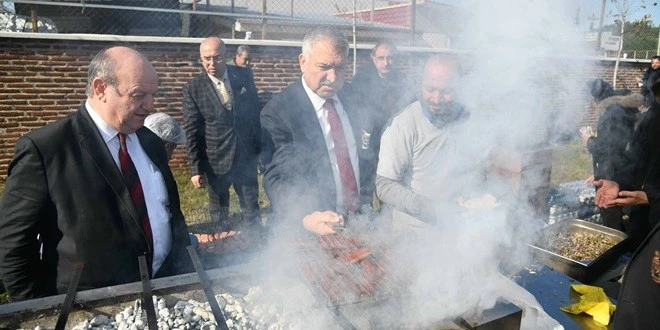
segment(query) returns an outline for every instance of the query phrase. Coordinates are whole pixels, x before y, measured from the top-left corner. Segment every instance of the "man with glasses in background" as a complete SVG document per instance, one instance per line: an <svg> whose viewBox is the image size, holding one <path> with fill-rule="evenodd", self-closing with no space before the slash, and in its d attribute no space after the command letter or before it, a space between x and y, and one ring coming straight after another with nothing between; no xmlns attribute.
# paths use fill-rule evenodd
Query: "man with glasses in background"
<svg viewBox="0 0 660 330"><path fill-rule="evenodd" d="M238 196L243 214L242 230L261 223L258 199L257 162L260 145L259 98L249 69L237 66L226 66L224 59L226 47L223 41L216 37L210 37L203 40L200 46L200 58L204 71L183 87L183 112L192 185L196 188L206 187L209 194L211 219L220 223L220 232L229 230L228 216L229 198L229 187L233 185L235 191Z"/></svg>

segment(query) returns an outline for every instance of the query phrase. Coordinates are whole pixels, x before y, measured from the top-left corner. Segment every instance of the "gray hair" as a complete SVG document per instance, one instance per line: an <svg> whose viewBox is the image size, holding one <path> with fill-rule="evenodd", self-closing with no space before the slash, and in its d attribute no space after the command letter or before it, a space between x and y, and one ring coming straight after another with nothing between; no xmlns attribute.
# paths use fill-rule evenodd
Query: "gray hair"
<svg viewBox="0 0 660 330"><path fill-rule="evenodd" d="M245 45L239 45L236 51L236 55L239 55L244 53L245 52L251 52L251 48L249 46Z"/></svg>
<svg viewBox="0 0 660 330"><path fill-rule="evenodd" d="M97 53L90 63L88 71L86 94L90 98L93 94L93 88L92 83L95 78L100 78L107 84L112 87L116 87L117 81L116 73L117 63L111 56L108 56L107 52L109 48L106 48Z"/></svg>
<svg viewBox="0 0 660 330"><path fill-rule="evenodd" d="M348 56L349 44L341 30L328 27L318 27L306 34L303 40L302 51L303 56L309 57L315 44L323 40L329 40L334 50L347 56Z"/></svg>

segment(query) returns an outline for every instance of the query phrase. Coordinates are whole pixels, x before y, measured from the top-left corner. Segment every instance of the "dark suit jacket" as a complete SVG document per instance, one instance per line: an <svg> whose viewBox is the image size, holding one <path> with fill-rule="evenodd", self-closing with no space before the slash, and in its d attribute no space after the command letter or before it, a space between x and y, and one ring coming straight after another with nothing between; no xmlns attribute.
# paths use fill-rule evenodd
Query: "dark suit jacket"
<svg viewBox="0 0 660 330"><path fill-rule="evenodd" d="M184 86L183 110L184 118L184 128L187 138L188 154L192 175L206 174L221 175L226 174L230 169L236 156L242 161L250 164L254 163L256 172L256 158L260 149L259 98L249 69L227 65L227 71L232 90L233 104L233 110L225 109L221 103L212 80L208 77L208 73L202 73Z"/></svg>
<svg viewBox="0 0 660 330"><path fill-rule="evenodd" d="M660 304L660 225L657 212L651 212L655 217L652 222L657 223L633 255L627 267L618 300L617 308L614 317L613 329L657 329L660 318L658 311ZM652 210L660 206L660 199L653 200L649 198Z"/></svg>
<svg viewBox="0 0 660 330"><path fill-rule="evenodd" d="M269 153L263 182L266 193L271 202L273 217L279 220L300 221L304 215L317 211L336 210L336 190L330 161L322 130L312 104L302 85L301 79L274 96L264 108L261 115L262 134L264 138L264 152ZM360 136L362 128L358 111L354 106L355 102L349 85L345 84L338 96L350 120L358 148L359 159L361 163L369 156L360 149ZM360 184L363 180L362 165L360 165Z"/></svg>
<svg viewBox="0 0 660 330"><path fill-rule="evenodd" d="M5 286L13 300L23 300L65 292L71 280L76 262L85 262L79 285L80 290L140 281L138 257L148 251L147 241L137 216L137 212L119 170L93 121L84 106L75 113L63 119L31 132L17 140L14 158L9 166L6 188L0 206L0 269ZM176 183L170 170L162 141L144 126L136 132L144 150L163 175L169 197L171 217L170 222L173 238L172 249L156 276L163 276L191 270L185 248L190 243L180 206ZM43 243L43 255L40 261L38 235Z"/></svg>

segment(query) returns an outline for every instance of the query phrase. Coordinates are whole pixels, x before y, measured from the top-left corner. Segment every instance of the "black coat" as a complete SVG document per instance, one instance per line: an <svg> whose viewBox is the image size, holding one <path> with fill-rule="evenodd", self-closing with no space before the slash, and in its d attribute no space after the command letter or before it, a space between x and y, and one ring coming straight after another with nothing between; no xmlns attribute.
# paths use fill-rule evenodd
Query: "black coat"
<svg viewBox="0 0 660 330"><path fill-rule="evenodd" d="M388 79L384 79L380 77L373 62L369 61L367 65L360 68L354 77L351 84L355 97L356 105L359 110L360 120L364 129L370 136L365 144L373 156L361 164L361 169L364 173L363 191L364 195L373 195L375 191L375 180L381 137L386 124L394 114L416 100L413 84L399 71L393 68Z"/></svg>
<svg viewBox="0 0 660 330"><path fill-rule="evenodd" d="M184 129L186 133L189 162L192 175L225 175L231 168L235 157L239 157L242 163L248 163L256 170L256 162L257 156L260 151L259 99L250 70L242 67L227 65L226 67L232 90L233 106L232 110L225 109L218 96L213 82L206 73L202 73L183 87L183 101Z"/></svg>
<svg viewBox="0 0 660 330"><path fill-rule="evenodd" d="M656 225L642 243L632 257L627 267L618 300L617 308L614 317L613 329L658 329L660 321L660 225ZM660 207L660 199L655 199L652 203L651 210ZM660 219L654 219L657 224Z"/></svg>
<svg viewBox="0 0 660 330"><path fill-rule="evenodd" d="M368 64L360 68L352 80L351 85L356 96L357 105L363 114L361 116L365 126L370 126L372 132L371 143L377 154L379 149L381 135L385 125L394 114L416 100L416 86L403 75L402 73L395 69L392 70L388 79L384 79L380 77L374 64L370 61Z"/></svg>
<svg viewBox="0 0 660 330"><path fill-rule="evenodd" d="M75 114L24 135L16 143L14 158L10 164L4 193L0 206L0 269L5 287L13 300L31 299L65 292L78 262L85 262L79 285L79 290L116 285L140 280L138 256L144 255L149 248L135 208L121 174L96 126L83 105ZM162 140L144 126L136 132L142 147L163 176L169 198L171 217L170 221L173 243L172 249L156 275L162 276L191 271L189 259L185 248L190 242L181 209L176 183L171 172ZM43 243L43 257L39 259L39 245L37 234Z"/></svg>
<svg viewBox="0 0 660 330"><path fill-rule="evenodd" d="M264 152L268 152L263 184L267 195L271 202L272 217L279 221L286 221L290 223L300 223L304 215L317 211L336 210L336 190L330 160L322 131L312 104L303 87L300 79L273 97L262 110L261 119L262 133L264 137ZM349 85L345 84L338 96L350 121L360 153L360 124ZM359 163L364 160L365 155L359 154ZM365 175L361 172L359 180L360 185Z"/></svg>
<svg viewBox="0 0 660 330"><path fill-rule="evenodd" d="M658 194L660 183L660 105L654 102L644 115L634 132L624 153L624 157L616 161L614 167L614 177L610 179L618 183L621 190L644 190L647 194L649 201L653 200ZM649 213L649 206L637 206L629 208L630 221L627 226L627 231L631 238L630 242L633 248L638 246L654 225L653 221L657 221L660 217Z"/></svg>
<svg viewBox="0 0 660 330"><path fill-rule="evenodd" d="M641 94L645 96L645 98L649 104L652 102L653 97L653 93L651 89L653 84L660 76L660 69L654 69L650 66L645 72L642 79Z"/></svg>
<svg viewBox="0 0 660 330"><path fill-rule="evenodd" d="M597 125L597 137L590 138L587 144L588 151L592 154L594 166L594 175L596 179L607 178L613 178L615 169L614 167L619 158L623 157L626 147L632 136L637 116L639 112L638 107L642 106L644 102L643 96L636 94L630 94L632 95L610 97L600 102L596 110L600 113Z"/></svg>

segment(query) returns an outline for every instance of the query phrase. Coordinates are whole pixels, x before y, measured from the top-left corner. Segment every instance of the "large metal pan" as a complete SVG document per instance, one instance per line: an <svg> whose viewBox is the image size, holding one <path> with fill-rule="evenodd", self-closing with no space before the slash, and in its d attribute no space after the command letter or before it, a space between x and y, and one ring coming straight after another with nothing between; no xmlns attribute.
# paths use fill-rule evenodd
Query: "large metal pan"
<svg viewBox="0 0 660 330"><path fill-rule="evenodd" d="M529 245L533 254L537 261L546 265L583 283L590 283L594 281L617 262L619 258L625 251L627 240L627 235L620 231L600 225L577 219L561 221L545 227L538 232L538 236L535 243ZM581 233L579 232L587 233L602 234L612 239L616 244L593 260L576 261L553 252L548 249L548 241L554 236L562 232L566 234Z"/></svg>

